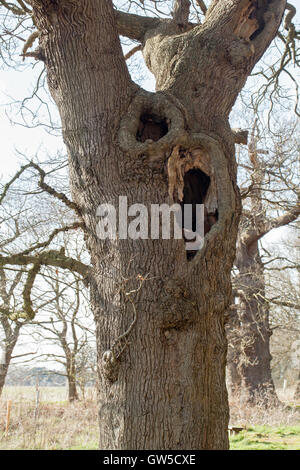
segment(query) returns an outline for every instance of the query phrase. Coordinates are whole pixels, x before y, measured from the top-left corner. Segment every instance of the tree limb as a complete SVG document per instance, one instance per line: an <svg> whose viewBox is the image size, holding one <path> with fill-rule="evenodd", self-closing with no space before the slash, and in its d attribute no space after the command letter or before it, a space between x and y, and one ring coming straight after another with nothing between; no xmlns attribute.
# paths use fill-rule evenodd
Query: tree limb
<svg viewBox="0 0 300 470"><path fill-rule="evenodd" d="M4 187L2 192L0 196L0 206L7 194L10 188L17 179L29 168L33 168L39 172L40 178L39 184L40 188L57 199L64 203L67 207L71 209L81 218L81 212L78 206L74 202L70 201L64 193L60 193L46 183L45 182L45 178L47 175L45 171L37 164L33 162L30 162L22 167L14 176Z"/></svg>
<svg viewBox="0 0 300 470"><path fill-rule="evenodd" d="M18 254L21 255L27 255L32 252L38 249L48 247L51 242L59 233L63 233L68 231L71 230L75 230L79 228L84 228L84 224L79 222L76 222L71 225L55 229L50 235L48 239L46 241L38 243L34 245L20 253Z"/></svg>
<svg viewBox="0 0 300 470"><path fill-rule="evenodd" d="M46 172L38 165L33 162L31 162L30 166L34 168L39 172L40 176L39 186L46 192L62 202L69 208L72 209L81 219L81 212L79 208L74 202L70 201L64 193L57 192L57 191L46 183L45 182Z"/></svg>
<svg viewBox="0 0 300 470"><path fill-rule="evenodd" d="M127 60L132 57L135 53L141 50L142 50L142 46L141 45L137 45L126 54L124 56L125 60Z"/></svg>
<svg viewBox="0 0 300 470"><path fill-rule="evenodd" d="M53 250L49 250L49 251L41 253L37 255L29 255L17 254L6 256L0 255L0 266L12 265L19 266L25 266L31 264L37 264L65 269L75 272L85 277L89 274L90 267L79 261L70 257L66 256L60 251Z"/></svg>
<svg viewBox="0 0 300 470"><path fill-rule="evenodd" d="M295 207L281 216L272 220L266 220L265 223L261 224L257 230L254 229L249 231L249 233L242 233L242 239L244 245L250 245L255 242L259 240L268 233L272 230L289 224L294 221L299 217L300 213L300 207L299 202Z"/></svg>
<svg viewBox="0 0 300 470"><path fill-rule="evenodd" d="M25 13L32 14L32 13L31 9L27 7L27 6L23 0L17 0L17 1L19 4L21 8L22 9L23 9Z"/></svg>
<svg viewBox="0 0 300 470"><path fill-rule="evenodd" d="M285 18L284 23L284 28L287 30L289 30L292 23L293 16L294 17L296 14L296 8L292 5L288 3L286 5L286 10L288 10L289 11Z"/></svg>
<svg viewBox="0 0 300 470"><path fill-rule="evenodd" d="M0 4L8 10L12 12L13 14L18 16L22 16L26 15L27 11L22 8L20 8L15 5L11 3L9 3L4 0L0 0ZM21 3L19 2L18 2L19 4Z"/></svg>
<svg viewBox="0 0 300 470"><path fill-rule="evenodd" d="M23 59L24 61L28 53L28 51L33 45L35 41L39 36L39 32L38 31L34 31L28 38L25 43L22 52Z"/></svg>
<svg viewBox="0 0 300 470"><path fill-rule="evenodd" d="M251 0L247 2L238 0L225 1L213 0L210 5L206 14L204 23L214 28L215 34L220 34L224 35L233 33L238 39L249 41L252 53L252 62L256 63L260 58L276 34L284 13L286 5L286 0L274 0L270 2L263 0L259 1Z"/></svg>
<svg viewBox="0 0 300 470"><path fill-rule="evenodd" d="M35 279L40 270L41 264L37 261L29 271L27 277L24 287L23 292L23 308L27 318L31 320L32 319L33 319L35 315L35 311L33 309L33 304L31 298L31 293Z"/></svg>
<svg viewBox="0 0 300 470"><path fill-rule="evenodd" d="M156 28L160 24L162 20L158 18L154 18L139 16L140 15L131 14L115 10L115 13L118 31L121 36L124 36L137 41L143 41L144 36L149 29Z"/></svg>
<svg viewBox="0 0 300 470"><path fill-rule="evenodd" d="M203 14L206 15L207 11L207 8L204 1L202 0L196 0L196 2L199 6Z"/></svg>

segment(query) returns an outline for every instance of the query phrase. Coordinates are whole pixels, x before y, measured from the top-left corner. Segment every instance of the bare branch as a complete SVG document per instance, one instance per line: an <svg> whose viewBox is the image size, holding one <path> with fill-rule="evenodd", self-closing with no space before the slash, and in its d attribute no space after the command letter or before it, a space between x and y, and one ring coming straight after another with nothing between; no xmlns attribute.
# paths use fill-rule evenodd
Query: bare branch
<svg viewBox="0 0 300 470"><path fill-rule="evenodd" d="M49 250L49 251L41 253L38 255L27 255L17 254L8 256L4 256L0 255L0 266L12 265L19 266L23 266L31 264L35 264L39 263L40 265L51 266L64 269L67 269L73 272L76 272L84 277L88 275L90 269L89 266L77 260L70 257L66 256L60 251L53 250Z"/></svg>
<svg viewBox="0 0 300 470"><path fill-rule="evenodd" d="M39 36L39 32L38 31L34 31L29 37L26 41L23 48L22 52L23 60L25 60L25 56L26 58L28 52L27 52L33 45L35 41Z"/></svg>
<svg viewBox="0 0 300 470"><path fill-rule="evenodd" d="M158 26L162 20L156 18L152 18L126 13L119 11L115 10L116 19L117 23L118 31L120 35L125 36L133 40L142 41L147 31Z"/></svg>
<svg viewBox="0 0 300 470"><path fill-rule="evenodd" d="M57 191L46 183L45 182L46 172L38 165L33 162L31 162L30 166L34 168L39 172L40 176L39 186L45 191L49 194L58 199L66 205L66 206L75 211L78 216L81 217L81 212L79 208L74 202L70 201L64 193L57 192Z"/></svg>
<svg viewBox="0 0 300 470"><path fill-rule="evenodd" d="M286 5L286 10L290 11L289 12L286 16L284 22L284 28L287 30L289 30L291 26L293 17L296 15L296 8L292 5L288 3Z"/></svg>
<svg viewBox="0 0 300 470"><path fill-rule="evenodd" d="M24 1L22 0L17 0L17 1L19 4L22 10L23 8L24 12L29 13L27 14L32 14L32 10L29 8L28 7ZM27 3L29 3L28 1Z"/></svg>
<svg viewBox="0 0 300 470"><path fill-rule="evenodd" d="M38 243L34 245L20 253L18 254L23 255L27 255L32 252L38 249L47 247L58 234L66 232L70 230L75 230L79 228L84 228L84 224L83 223L75 222L74 224L67 226L55 229L50 235L48 239L46 241Z"/></svg>
<svg viewBox="0 0 300 470"><path fill-rule="evenodd" d="M17 6L11 3L9 3L4 0L0 0L0 4L15 15L19 16L23 16L26 15L27 11L25 9L17 7ZM19 1L17 2L21 5Z"/></svg>
<svg viewBox="0 0 300 470"><path fill-rule="evenodd" d="M41 189L42 189L52 196L64 203L67 207L71 209L81 218L81 212L78 206L73 202L69 200L65 194L57 191L46 183L45 182L45 178L47 174L39 165L31 161L30 163L22 167L8 183L4 187L1 195L0 196L0 205L6 196L8 191L13 184L23 173L23 172L29 168L33 168L39 172L40 178L39 185Z"/></svg>
<svg viewBox="0 0 300 470"><path fill-rule="evenodd" d="M137 46L132 49L124 56L125 60L127 60L132 57L135 53L141 50L142 50L142 46L140 45Z"/></svg>
<svg viewBox="0 0 300 470"><path fill-rule="evenodd" d="M207 8L204 1L202 0L196 0L196 1L200 8L203 14L206 15L207 12Z"/></svg>

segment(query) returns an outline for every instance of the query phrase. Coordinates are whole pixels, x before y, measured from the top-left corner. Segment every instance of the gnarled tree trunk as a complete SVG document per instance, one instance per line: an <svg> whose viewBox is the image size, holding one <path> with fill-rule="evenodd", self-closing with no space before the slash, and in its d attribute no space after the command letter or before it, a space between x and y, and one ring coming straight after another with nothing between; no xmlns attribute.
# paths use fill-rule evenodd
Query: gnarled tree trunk
<svg viewBox="0 0 300 470"><path fill-rule="evenodd" d="M231 300L230 273L235 253L235 246L240 209L240 199L236 184L236 166L234 158L234 136L228 124L228 115L251 70L275 35L285 7L285 1L275 0L268 5L263 27L253 13L257 2L230 0L213 2L203 25L189 25L185 1L172 20L145 18L114 11L110 0L63 0L58 3L50 0L32 0L40 33L40 55L46 62L49 86L61 114L64 139L68 149L72 193L86 225L86 238L94 268L90 280L92 305L96 321L99 364L100 448L108 449L228 449L228 407L225 383L226 343L224 313ZM150 210L150 205L184 201L189 170L197 170L198 184L210 185L199 199L217 221L206 235L203 248L194 256L187 257L184 240L121 239L101 240L97 237L96 211L99 204L108 203L118 207L120 196L128 196L128 204L141 203ZM122 53L118 33L142 42L145 62L157 79L157 93L147 93L131 82Z"/></svg>

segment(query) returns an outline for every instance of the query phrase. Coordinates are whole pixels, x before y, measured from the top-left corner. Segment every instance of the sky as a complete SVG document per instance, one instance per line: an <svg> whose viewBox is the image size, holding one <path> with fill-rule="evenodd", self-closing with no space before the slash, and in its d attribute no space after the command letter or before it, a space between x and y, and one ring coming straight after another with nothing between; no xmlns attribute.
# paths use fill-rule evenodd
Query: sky
<svg viewBox="0 0 300 470"><path fill-rule="evenodd" d="M11 106L14 100L22 100L26 97L31 95L39 71L37 67L32 67L37 64L33 64L25 67L21 71L9 70L0 70L0 130L2 139L1 146L1 159L0 176L7 177L13 175L18 168L21 161L24 165L24 158L22 161L18 153L19 151L31 160L36 154L40 154L41 158L48 153L55 153L63 148L63 143L61 138L49 134L43 127L31 128L24 127L19 111L20 105ZM21 124L13 123L16 122Z"/></svg>

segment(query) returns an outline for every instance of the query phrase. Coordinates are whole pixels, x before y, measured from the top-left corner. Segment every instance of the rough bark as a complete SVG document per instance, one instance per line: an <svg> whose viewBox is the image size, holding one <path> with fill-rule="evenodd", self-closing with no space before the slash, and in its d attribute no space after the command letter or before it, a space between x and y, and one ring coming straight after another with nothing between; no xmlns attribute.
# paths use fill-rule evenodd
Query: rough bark
<svg viewBox="0 0 300 470"><path fill-rule="evenodd" d="M251 210L248 216L243 217L240 225L235 266L239 270L236 282L235 297L237 301L236 308L236 317L230 316L234 321L227 325L229 343L228 354L228 366L230 388L233 394L238 393L243 401L254 403L259 400L263 400L266 404L274 404L278 401L271 372L270 338L272 333L269 323L269 307L266 297L265 287L264 268L259 251L259 245L260 233L267 222L266 212L262 200L265 174L257 150L257 144L255 134L256 123L254 123L249 147L249 160L253 167L253 181L255 189L251 192L250 197Z"/></svg>
<svg viewBox="0 0 300 470"><path fill-rule="evenodd" d="M260 27L257 20L250 18L249 1L233 1L213 2L213 10L208 10L205 25L177 25L175 21L148 21L113 11L111 0L67 1L33 0L36 22L40 30L40 47L47 66L49 88L59 108L70 165L70 179L73 197L81 212L87 229L87 243L92 257L91 299L97 327L99 386L100 448L108 449L228 449L228 407L225 383L226 343L224 313L231 300L230 272L234 258L240 203L236 182L236 166L234 158L234 136L228 124L228 115L252 68L275 35L284 10L285 1L274 0L268 7L266 26L252 42L249 33ZM117 207L119 195L128 196L128 203L159 204L173 200L182 202L184 191L184 173L196 167L210 177L211 189L208 205L218 211L218 220L207 234L203 248L189 262L183 240L98 240L95 214L99 203L110 203ZM145 61L156 77L157 93L146 93L131 82L121 50L118 31L142 42ZM240 26L241 21L251 25L244 36Z"/></svg>

